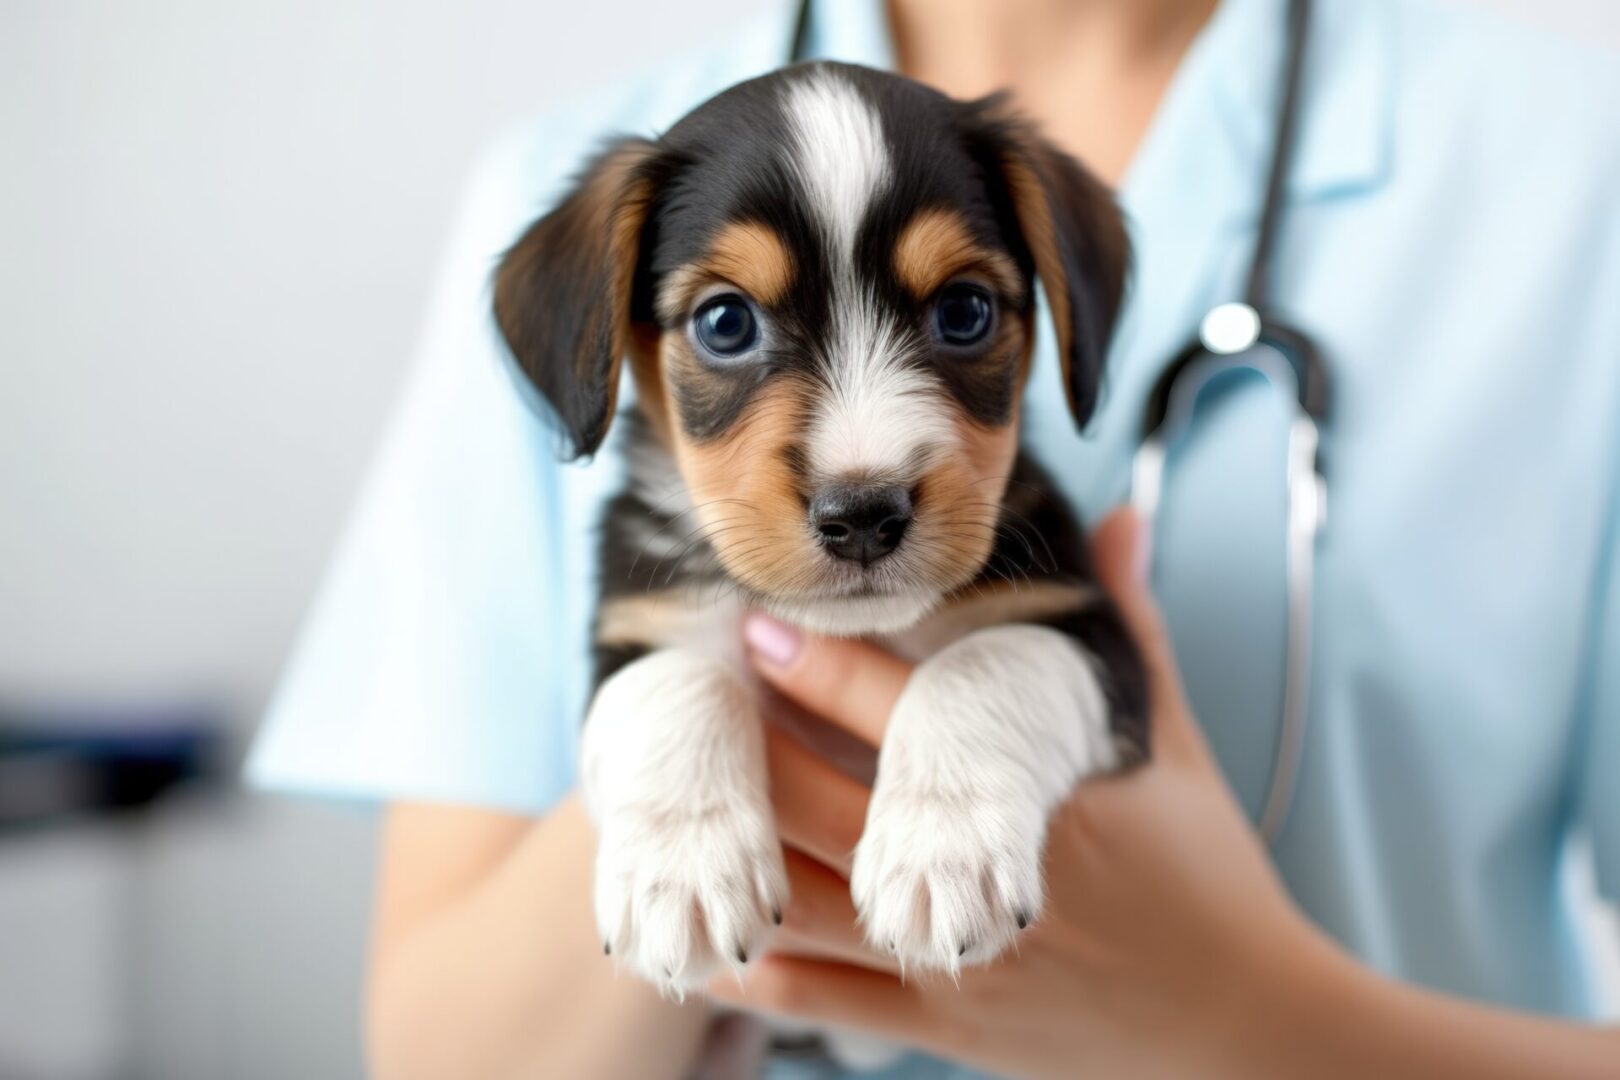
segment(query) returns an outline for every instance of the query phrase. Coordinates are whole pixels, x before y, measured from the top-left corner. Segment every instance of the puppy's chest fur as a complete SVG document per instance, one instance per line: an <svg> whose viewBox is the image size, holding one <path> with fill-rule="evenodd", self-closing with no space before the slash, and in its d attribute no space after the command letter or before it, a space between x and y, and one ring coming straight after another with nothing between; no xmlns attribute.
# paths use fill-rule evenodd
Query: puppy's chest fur
<svg viewBox="0 0 1620 1080"><path fill-rule="evenodd" d="M657 649L690 649L712 653L751 685L754 680L743 654L741 621L757 600L729 577L715 549L710 545L674 463L639 413L629 409L624 417L627 486L607 505L601 525L599 602L592 631L596 686L629 663ZM1110 637L1084 633L1091 615L1108 603L1094 582L1079 522L1044 471L1024 451L1019 453L1008 481L989 557L977 577L906 629L869 639L908 661L920 662L975 631L1011 623L1051 626L1077 636L1105 672L1116 659L1129 666L1130 657L1111 657ZM1106 688L1117 716L1138 718L1143 712L1135 684L1128 680ZM1122 742L1133 742L1138 732L1119 732Z"/></svg>

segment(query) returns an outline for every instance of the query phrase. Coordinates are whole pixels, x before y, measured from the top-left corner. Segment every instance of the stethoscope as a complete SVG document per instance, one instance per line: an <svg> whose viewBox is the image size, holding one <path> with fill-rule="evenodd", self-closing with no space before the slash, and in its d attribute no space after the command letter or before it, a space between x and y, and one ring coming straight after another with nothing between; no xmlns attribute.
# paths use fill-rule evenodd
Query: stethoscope
<svg viewBox="0 0 1620 1080"><path fill-rule="evenodd" d="M1310 673L1312 602L1316 540L1325 523L1327 488L1320 456L1320 434L1328 415L1330 390L1327 370L1311 337L1273 314L1268 301L1271 265L1297 133L1299 97L1310 3L1306 0L1289 0L1280 95L1257 237L1242 300L1218 304L1204 316L1198 336L1179 351L1164 369L1146 403L1131 477L1131 501L1150 532L1157 520L1168 454L1188 432L1202 392L1219 377L1238 370L1256 372L1295 403L1286 456L1286 649L1279 729L1270 778L1256 828L1269 844L1279 835L1292 803L1306 735Z"/></svg>
<svg viewBox="0 0 1620 1080"><path fill-rule="evenodd" d="M1329 413L1329 373L1311 337L1277 317L1268 301L1271 267L1297 135L1299 105L1310 0L1289 0L1281 84L1257 237L1242 299L1216 305L1203 318L1198 335L1167 363L1147 400L1132 468L1131 502L1151 533L1157 519L1168 456L1189 431L1202 393L1219 377L1239 370L1257 373L1295 402L1286 458L1287 522L1285 569L1287 590L1285 675L1280 709L1281 720L1269 782L1256 827L1268 843L1278 837L1292 803L1306 734L1310 672L1312 599L1316 540L1325 522L1327 488L1319 452L1320 434ZM789 55L790 64L806 57L812 0L801 0Z"/></svg>

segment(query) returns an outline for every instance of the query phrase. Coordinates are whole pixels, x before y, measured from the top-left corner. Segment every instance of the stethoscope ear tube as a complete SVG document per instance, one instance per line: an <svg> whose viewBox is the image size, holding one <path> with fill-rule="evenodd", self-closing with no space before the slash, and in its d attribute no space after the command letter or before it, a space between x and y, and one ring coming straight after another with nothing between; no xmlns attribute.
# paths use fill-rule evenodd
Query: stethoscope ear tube
<svg viewBox="0 0 1620 1080"><path fill-rule="evenodd" d="M1268 844L1276 841L1290 810L1302 760L1308 716L1313 640L1313 619L1315 544L1326 518L1326 484L1317 467L1320 430L1312 418L1302 412L1295 418L1290 432L1287 469L1288 507L1286 562L1287 596L1287 639L1281 725L1276 746L1270 784L1256 827Z"/></svg>
<svg viewBox="0 0 1620 1080"><path fill-rule="evenodd" d="M1319 468L1320 431L1315 417L1303 406L1303 390L1296 375L1302 362L1291 357L1280 344L1262 343L1241 354L1225 356L1198 345L1178 358L1174 379L1161 380L1163 396L1159 423L1143 437L1132 462L1131 501L1153 545L1161 507L1167 461L1191 426L1201 393L1216 378L1234 371L1254 371L1295 402L1294 418L1290 426L1285 477L1287 505L1285 568L1287 594L1285 672L1280 709L1281 722L1265 797L1256 826L1267 843L1275 841L1288 817L1303 755L1308 714L1311 666L1315 544L1326 519L1327 484Z"/></svg>
<svg viewBox="0 0 1620 1080"><path fill-rule="evenodd" d="M1287 388L1293 408L1286 472L1287 498L1286 555L1287 611L1285 674L1280 711L1281 721L1268 787L1256 826L1268 843L1275 841L1288 817L1305 745L1311 663L1315 541L1325 522L1327 489L1321 462L1320 433L1328 418L1331 395L1327 369L1311 337L1271 316L1266 301L1297 133L1310 9L1309 0L1289 0L1279 100L1256 240L1241 300L1218 305L1206 315L1197 338L1175 355L1160 374L1144 405L1139 446L1132 464L1131 501L1151 534L1160 514L1167 461L1190 425L1202 390L1217 376L1235 370L1255 370L1280 392Z"/></svg>

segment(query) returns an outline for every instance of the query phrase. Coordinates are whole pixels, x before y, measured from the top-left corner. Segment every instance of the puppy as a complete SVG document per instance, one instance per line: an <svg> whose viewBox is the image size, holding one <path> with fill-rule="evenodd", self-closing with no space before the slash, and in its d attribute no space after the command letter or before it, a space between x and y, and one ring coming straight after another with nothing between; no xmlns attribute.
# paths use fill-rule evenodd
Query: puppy
<svg viewBox="0 0 1620 1080"><path fill-rule="evenodd" d="M582 791L600 831L595 907L606 950L646 978L678 992L758 953L789 897L768 792L763 724L771 705L742 662L738 621L751 608L821 634L868 637L919 663L887 726L850 888L868 938L910 969L955 969L996 956L1042 909L1041 860L1048 816L1080 779L1141 761L1147 753L1143 671L1116 612L1093 582L1082 531L1048 479L1018 448L1019 405L1030 367L1037 280L1048 298L1068 404L1078 425L1091 416L1129 259L1123 222L1107 189L992 99L962 104L900 77L841 64L801 64L733 87L697 108L657 140L618 139L590 162L570 194L507 251L494 276L494 313L518 367L549 404L576 457L598 450L614 413L622 360L629 359L640 400L626 417L629 482L605 515L595 636L596 688L582 743Z"/></svg>

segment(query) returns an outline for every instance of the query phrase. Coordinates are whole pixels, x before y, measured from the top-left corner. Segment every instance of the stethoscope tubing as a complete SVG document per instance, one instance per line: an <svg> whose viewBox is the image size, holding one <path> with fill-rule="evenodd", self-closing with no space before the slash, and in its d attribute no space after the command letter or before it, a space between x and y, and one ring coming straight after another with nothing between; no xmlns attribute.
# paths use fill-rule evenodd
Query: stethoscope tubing
<svg viewBox="0 0 1620 1080"><path fill-rule="evenodd" d="M1316 543L1326 519L1327 487L1321 461L1321 431L1328 418L1331 399L1327 370L1313 339L1270 313L1272 262L1281 225L1287 178L1296 145L1310 6L1308 0L1289 0L1279 102L1258 230L1242 300L1218 305L1207 314L1197 337L1167 364L1145 403L1139 448L1133 461L1131 497L1151 536L1160 516L1166 467L1173 450L1190 429L1201 393L1220 375L1241 370L1257 372L1293 404L1286 463L1287 516L1285 554L1286 608L1285 657L1279 728L1266 791L1256 825L1266 843L1274 845L1290 815L1302 764L1307 732L1312 662Z"/></svg>

